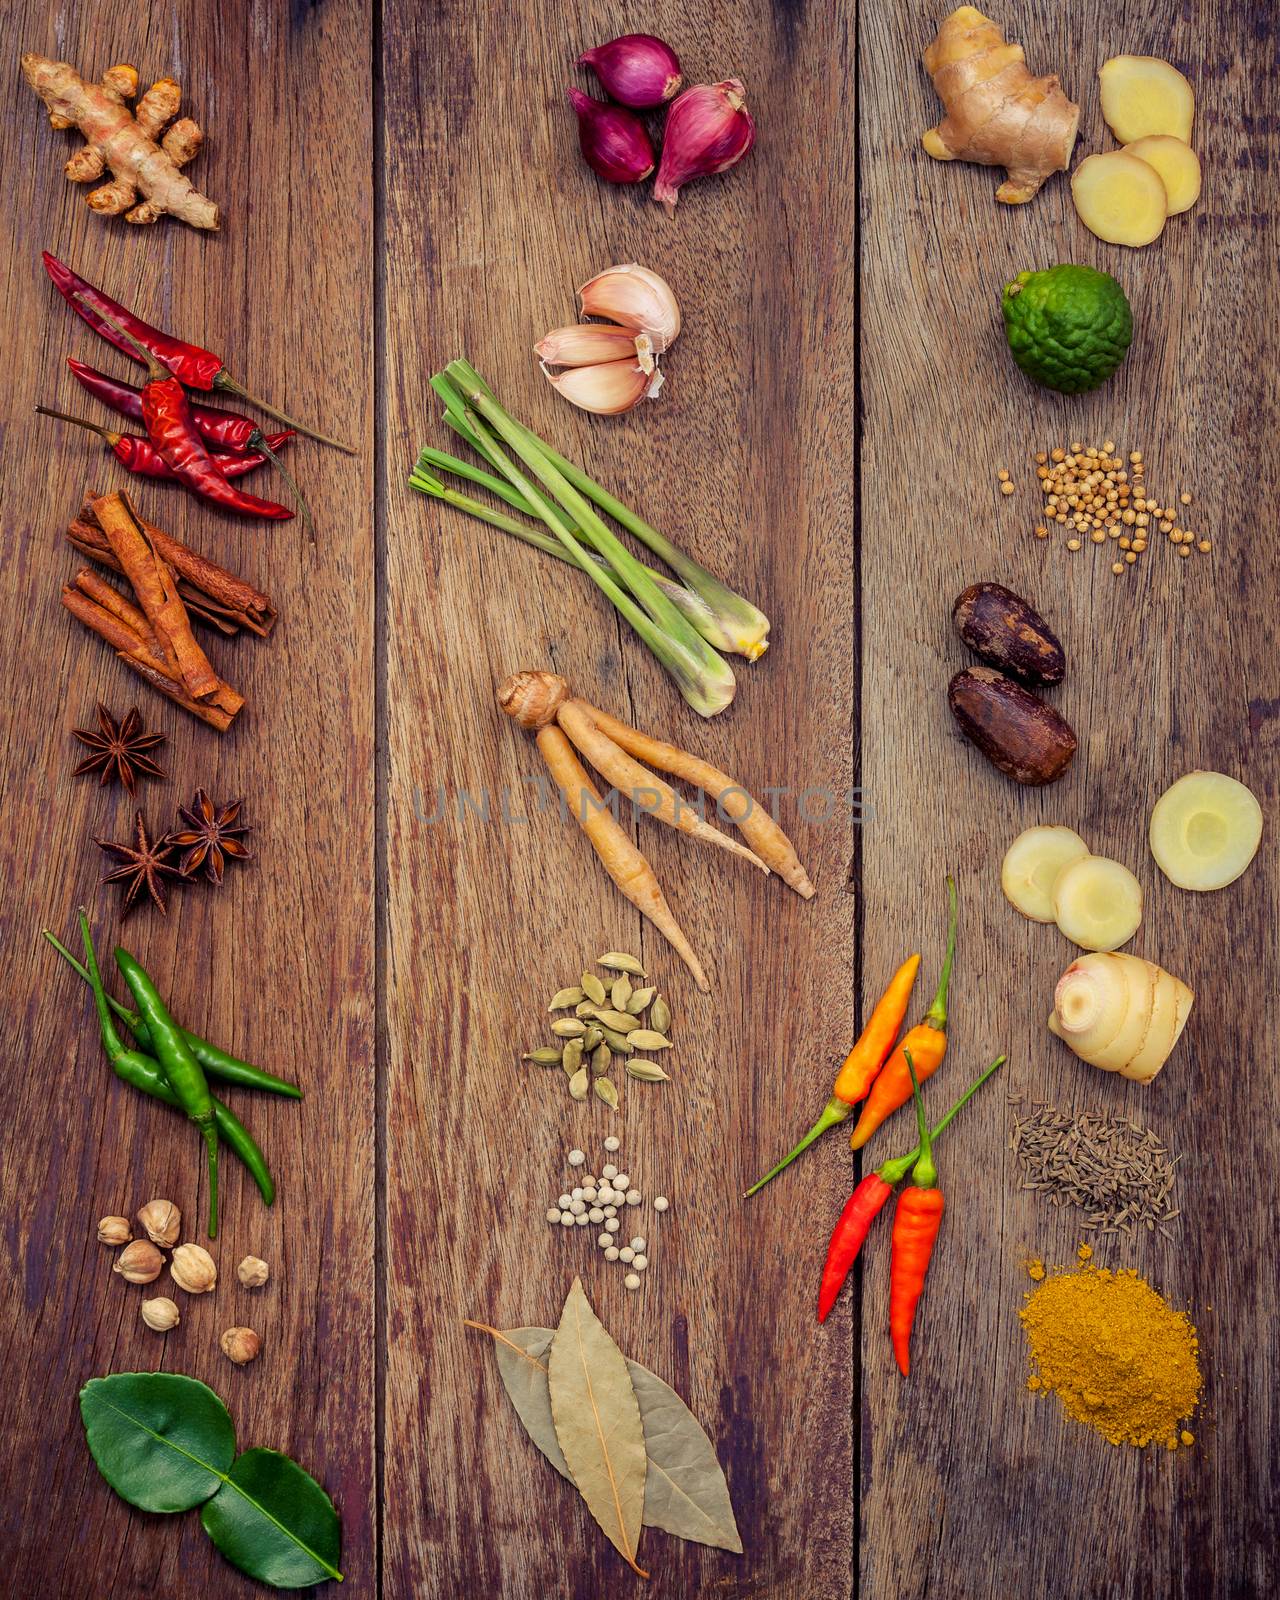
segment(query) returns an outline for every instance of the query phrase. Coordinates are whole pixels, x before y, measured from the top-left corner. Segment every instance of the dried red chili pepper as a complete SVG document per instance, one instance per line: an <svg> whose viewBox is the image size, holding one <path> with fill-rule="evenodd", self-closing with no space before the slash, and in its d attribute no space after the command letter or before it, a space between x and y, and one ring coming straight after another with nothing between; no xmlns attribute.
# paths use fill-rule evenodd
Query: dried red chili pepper
<svg viewBox="0 0 1280 1600"><path fill-rule="evenodd" d="M37 413L82 427L101 436L126 470L142 476L171 481L176 480L176 474L161 457L149 439L104 428L94 423L38 404L35 409ZM210 458L223 476L229 479L242 476L267 462L267 456L258 450L247 453L212 452ZM271 449L278 448L292 436L290 430L266 436L266 442Z"/></svg>
<svg viewBox="0 0 1280 1600"><path fill-rule="evenodd" d="M355 448L300 424L281 411L249 393L229 375L221 357L194 344L174 338L135 316L129 309L104 294L46 251L43 255L44 266L53 283L79 316L103 337L133 359L146 363L145 351L186 386L203 391L216 389L233 393L297 432L354 455Z"/></svg>
<svg viewBox="0 0 1280 1600"><path fill-rule="evenodd" d="M290 519L295 513L285 506L253 496L229 483L213 462L192 420L189 400L181 382L169 372L109 314L101 312L102 320L135 346L148 368L148 381L141 392L144 421L150 441L177 477L195 493L238 514L278 520Z"/></svg>
<svg viewBox="0 0 1280 1600"><path fill-rule="evenodd" d="M262 436L275 448L293 435L293 429L264 435L254 420L240 414L193 403L190 410L197 427L208 444L225 452L240 454L253 451ZM118 414L139 422L143 420L140 390L73 358L68 357L67 365L84 389Z"/></svg>

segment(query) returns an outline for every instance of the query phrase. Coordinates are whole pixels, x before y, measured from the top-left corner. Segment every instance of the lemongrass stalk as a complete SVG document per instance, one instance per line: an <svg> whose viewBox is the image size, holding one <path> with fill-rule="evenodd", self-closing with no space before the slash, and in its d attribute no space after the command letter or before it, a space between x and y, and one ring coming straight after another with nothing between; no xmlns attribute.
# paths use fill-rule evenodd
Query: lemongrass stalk
<svg viewBox="0 0 1280 1600"><path fill-rule="evenodd" d="M690 703L708 717L731 702L736 685L727 663L686 620L573 484L551 463L541 442L504 410L472 366L462 358L450 363L445 374L476 410L466 412L466 420L475 430L478 413L517 455L575 522L580 534L602 554L655 624L699 666ZM510 482L510 473L504 464L502 470Z"/></svg>
<svg viewBox="0 0 1280 1600"><path fill-rule="evenodd" d="M677 635L663 630L617 581L609 566L595 566L580 549L553 508L542 503L532 482L521 472L477 416L468 420L483 444L485 457L497 466L510 483L536 507L538 514L569 552L570 557L599 586L674 679L683 697L700 714L709 718L730 704L736 684L726 664L709 651L722 670L718 673L708 671L702 655L709 650L704 641L690 629L674 608L670 608L681 633ZM690 650L684 636L696 638L700 650Z"/></svg>
<svg viewBox="0 0 1280 1600"><path fill-rule="evenodd" d="M684 581L685 587L701 597L713 622L705 636L715 647L756 661L768 649L769 618L608 492L572 462L555 451L522 423L512 419L543 452L551 463L579 491L639 539ZM446 422L457 432L468 438L464 416L447 406ZM493 392L479 380L490 397Z"/></svg>
<svg viewBox="0 0 1280 1600"><path fill-rule="evenodd" d="M529 503L508 484L443 452L425 448L409 479L410 486L497 528L569 565L578 565L558 540L529 523L519 521L470 497L450 489L422 463L427 462L486 487L496 494L503 490L507 503L525 508ZM701 598L665 575L646 568L656 584L701 635L711 643L714 621ZM600 566L608 567L606 559L593 550L582 550L587 559Z"/></svg>

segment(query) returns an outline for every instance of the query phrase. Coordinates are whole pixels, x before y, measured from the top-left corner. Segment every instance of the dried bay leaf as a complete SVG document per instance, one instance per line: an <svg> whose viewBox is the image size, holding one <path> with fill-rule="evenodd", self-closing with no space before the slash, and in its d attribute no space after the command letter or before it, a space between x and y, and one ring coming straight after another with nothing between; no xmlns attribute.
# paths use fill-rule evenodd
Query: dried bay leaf
<svg viewBox="0 0 1280 1600"><path fill-rule="evenodd" d="M648 1467L645 1485L644 1524L682 1538L739 1553L743 1552L725 1477L710 1439L678 1394L655 1374L635 1361L626 1362L641 1413ZM494 1338L500 1375L527 1433L558 1473L573 1481L554 1431L545 1362L554 1335L552 1329L527 1327L501 1331L485 1328Z"/></svg>
<svg viewBox="0 0 1280 1600"><path fill-rule="evenodd" d="M601 1529L639 1575L648 1576L637 1564L636 1554L643 1521L647 1462L640 1411L625 1359L592 1310L578 1278L573 1280L547 1360L551 1408L557 1439L576 1486Z"/></svg>

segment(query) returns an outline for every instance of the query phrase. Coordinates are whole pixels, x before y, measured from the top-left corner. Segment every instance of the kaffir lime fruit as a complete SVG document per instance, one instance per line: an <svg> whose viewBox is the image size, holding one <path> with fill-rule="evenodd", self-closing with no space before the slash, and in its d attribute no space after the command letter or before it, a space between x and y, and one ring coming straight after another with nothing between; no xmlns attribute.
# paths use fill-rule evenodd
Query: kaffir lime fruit
<svg viewBox="0 0 1280 1600"><path fill-rule="evenodd" d="M1087 266L1063 264L1041 272L1022 272L1003 289L1002 310L1010 352L1023 372L1040 385L1062 393L1073 394L1094 389L1111 376L1122 363L1132 338L1132 312L1120 284L1110 275Z"/></svg>

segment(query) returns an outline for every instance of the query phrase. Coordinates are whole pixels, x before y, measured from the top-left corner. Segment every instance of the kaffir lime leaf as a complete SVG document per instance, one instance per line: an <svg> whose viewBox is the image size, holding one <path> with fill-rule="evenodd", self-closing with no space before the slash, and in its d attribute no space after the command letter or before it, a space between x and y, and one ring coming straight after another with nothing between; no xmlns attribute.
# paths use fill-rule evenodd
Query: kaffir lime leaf
<svg viewBox="0 0 1280 1600"><path fill-rule="evenodd" d="M1121 285L1110 275L1087 266L1063 264L1041 272L1022 272L1003 289L1002 310L1010 352L1023 372L1040 385L1062 393L1073 394L1096 388L1114 373L1124 359L1132 337L1132 312Z"/></svg>

